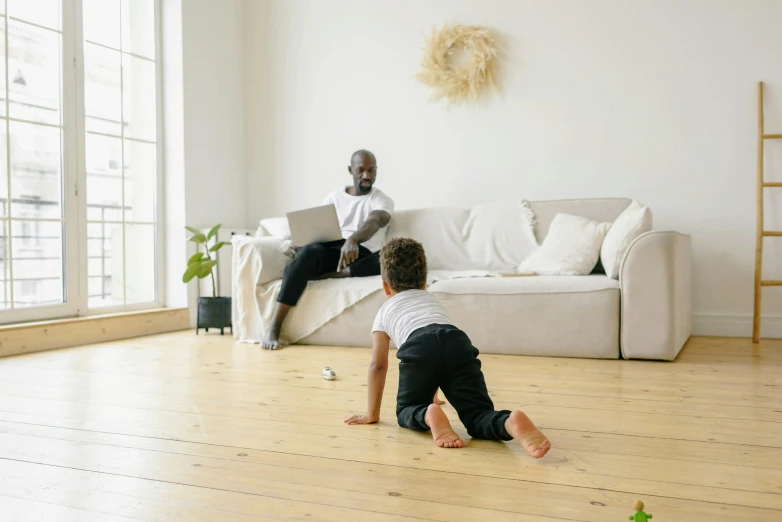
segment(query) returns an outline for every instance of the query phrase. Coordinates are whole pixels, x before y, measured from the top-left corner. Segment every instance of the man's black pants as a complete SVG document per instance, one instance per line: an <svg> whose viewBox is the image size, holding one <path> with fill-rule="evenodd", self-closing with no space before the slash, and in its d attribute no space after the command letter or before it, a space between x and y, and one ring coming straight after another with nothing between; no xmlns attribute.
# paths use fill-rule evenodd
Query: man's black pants
<svg viewBox="0 0 782 522"><path fill-rule="evenodd" d="M512 440L504 425L511 411L496 411L488 393L478 356L479 351L474 347L466 334L452 325L429 325L415 331L397 351L399 362L399 384L396 409L399 425L418 431L429 431L425 421L425 414L438 387L442 389L449 402L456 410L469 435L474 438L493 440Z"/></svg>
<svg viewBox="0 0 782 522"><path fill-rule="evenodd" d="M341 249L346 240L339 240L326 243L312 243L299 249L294 258L285 268L281 287L277 302L291 306L295 306L303 293L309 281L330 273L336 272L340 259ZM364 247L359 245L359 258L349 265L351 277L363 277L380 275L380 269L379 252L373 253Z"/></svg>

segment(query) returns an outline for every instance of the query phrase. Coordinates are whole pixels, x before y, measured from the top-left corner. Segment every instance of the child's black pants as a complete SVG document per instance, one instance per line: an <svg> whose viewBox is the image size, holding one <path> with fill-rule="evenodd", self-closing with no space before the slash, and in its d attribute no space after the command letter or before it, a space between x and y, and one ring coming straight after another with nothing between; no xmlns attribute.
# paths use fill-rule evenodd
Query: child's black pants
<svg viewBox="0 0 782 522"><path fill-rule="evenodd" d="M425 421L425 415L438 387L443 391L447 399L456 410L469 435L474 438L493 440L512 440L503 426L511 411L495 411L493 403L488 394L477 351L466 334L453 325L432 325L417 329L397 351L399 362L399 384L396 409L399 425L418 431L429 431Z"/></svg>

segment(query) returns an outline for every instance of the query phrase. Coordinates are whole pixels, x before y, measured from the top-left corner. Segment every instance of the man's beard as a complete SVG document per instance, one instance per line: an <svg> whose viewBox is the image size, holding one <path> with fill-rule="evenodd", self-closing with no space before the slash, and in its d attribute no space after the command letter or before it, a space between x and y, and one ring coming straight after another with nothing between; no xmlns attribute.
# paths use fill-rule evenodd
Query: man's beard
<svg viewBox="0 0 782 522"><path fill-rule="evenodd" d="M357 189L359 193L366 194L370 192L372 188L372 182L359 182L357 186Z"/></svg>

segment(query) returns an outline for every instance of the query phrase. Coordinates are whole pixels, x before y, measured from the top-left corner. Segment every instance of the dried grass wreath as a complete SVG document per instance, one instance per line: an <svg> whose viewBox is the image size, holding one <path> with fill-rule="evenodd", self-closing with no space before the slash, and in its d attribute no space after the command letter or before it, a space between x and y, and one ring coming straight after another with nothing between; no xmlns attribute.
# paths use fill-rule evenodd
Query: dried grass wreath
<svg viewBox="0 0 782 522"><path fill-rule="evenodd" d="M434 99L445 98L450 102L469 100L476 100L488 86L496 86L494 70L497 57L500 51L490 30L484 27L460 25L450 25L434 31L430 37L426 39L422 69L416 76L421 82L435 90ZM453 51L462 47L469 56L467 64L462 67L455 66L452 62Z"/></svg>

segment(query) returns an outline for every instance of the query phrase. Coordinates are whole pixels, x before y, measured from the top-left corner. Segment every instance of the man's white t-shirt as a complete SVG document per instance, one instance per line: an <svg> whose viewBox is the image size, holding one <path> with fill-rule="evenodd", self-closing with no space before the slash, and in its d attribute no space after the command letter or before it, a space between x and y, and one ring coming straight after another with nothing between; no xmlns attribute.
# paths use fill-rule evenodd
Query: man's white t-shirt
<svg viewBox="0 0 782 522"><path fill-rule="evenodd" d="M389 215L393 215L394 205L393 200L381 191L373 187L368 194L360 196L353 196L347 193L344 187L330 193L320 205L334 204L335 206L343 238L347 239L357 231L365 222L369 214L373 211L379 210L386 211ZM373 253L380 250L385 242L387 226L380 229L367 241L361 244Z"/></svg>
<svg viewBox="0 0 782 522"><path fill-rule="evenodd" d="M401 347L411 334L420 328L434 324L453 325L446 310L437 297L424 290L407 290L393 296L385 302L378 312L371 332L384 331L393 341L397 348Z"/></svg>

